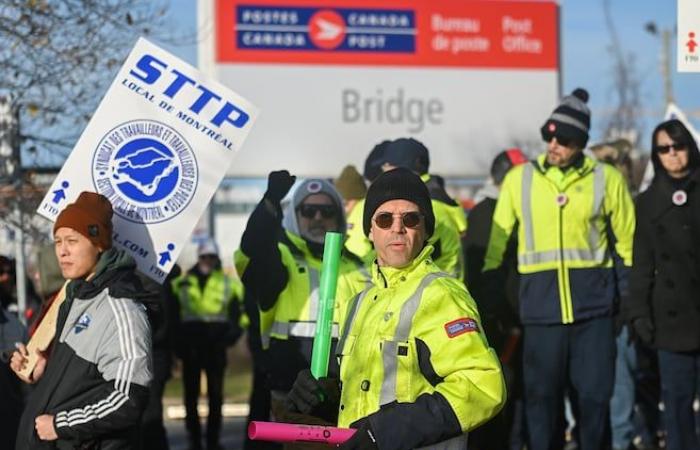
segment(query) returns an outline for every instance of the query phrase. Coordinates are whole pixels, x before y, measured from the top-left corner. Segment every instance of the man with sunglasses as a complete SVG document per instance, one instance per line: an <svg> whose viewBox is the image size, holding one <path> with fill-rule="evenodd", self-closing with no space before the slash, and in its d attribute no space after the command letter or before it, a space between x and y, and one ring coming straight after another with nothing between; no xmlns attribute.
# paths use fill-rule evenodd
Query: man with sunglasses
<svg viewBox="0 0 700 450"><path fill-rule="evenodd" d="M524 362L525 408L530 450L544 450L563 447L563 401L566 391L574 401L580 449L595 450L609 447L609 405L614 379L615 345L613 318L617 300L627 293L627 273L632 259L632 239L635 225L634 208L624 177L613 166L601 163L583 154L590 126L590 112L587 106L588 93L580 88L564 98L540 130L548 150L535 160L512 169L505 177L495 211L484 268L486 278L491 280L490 290L503 289L495 270L501 265L510 235L517 227L520 315L524 328Z"/></svg>
<svg viewBox="0 0 700 450"><path fill-rule="evenodd" d="M466 432L487 421L497 413L505 400L504 382L497 357L486 341L475 303L462 282L441 271L431 259L433 248L428 242L435 229L435 218L428 189L419 176L406 169L398 168L382 174L369 188L363 212L363 230L372 242L377 255L372 267L372 285L354 297L341 314L343 329L337 351L340 364L340 383L328 379L314 380L308 370L300 373L290 395L296 409L309 414L337 413L338 426L358 428L352 438L339 447L343 450L465 449L467 441Z"/></svg>
<svg viewBox="0 0 700 450"><path fill-rule="evenodd" d="M235 257L237 269L248 293L257 303L260 310L260 329L268 375L268 384L272 392L272 412L277 421L308 423L308 418L290 415L285 406L287 393L291 388L298 372L310 366L312 348L319 297L320 272L326 231L345 233L346 225L342 199L331 183L321 179L306 179L292 192L283 214L281 201L290 191L296 180L287 170L270 172L268 186L263 198L251 215L241 241L241 246ZM350 292L344 294L340 286L336 298L349 298L364 288L367 278L361 271L363 265L360 259L348 252L342 252L339 271L349 282L343 284ZM331 361L330 373L337 372L337 366ZM337 340L337 324L334 328L334 336ZM289 445L285 448L309 447Z"/></svg>

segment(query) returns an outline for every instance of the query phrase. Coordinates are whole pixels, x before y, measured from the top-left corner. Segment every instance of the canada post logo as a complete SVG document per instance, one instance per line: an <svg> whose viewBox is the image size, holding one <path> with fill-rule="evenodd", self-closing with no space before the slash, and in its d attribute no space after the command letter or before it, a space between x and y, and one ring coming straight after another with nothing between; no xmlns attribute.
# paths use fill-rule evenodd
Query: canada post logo
<svg viewBox="0 0 700 450"><path fill-rule="evenodd" d="M328 8L238 5L236 9L236 40L239 49L302 50L339 51L343 52L414 53L416 45L415 13L411 10Z"/></svg>
<svg viewBox="0 0 700 450"><path fill-rule="evenodd" d="M162 123L151 120L135 120L119 125L105 134L99 143L93 157L92 168L93 183L97 192L107 197L111 202L115 213L128 221L148 224L166 221L178 215L190 202L195 193L198 182L198 169L195 156L189 143L174 129Z"/></svg>

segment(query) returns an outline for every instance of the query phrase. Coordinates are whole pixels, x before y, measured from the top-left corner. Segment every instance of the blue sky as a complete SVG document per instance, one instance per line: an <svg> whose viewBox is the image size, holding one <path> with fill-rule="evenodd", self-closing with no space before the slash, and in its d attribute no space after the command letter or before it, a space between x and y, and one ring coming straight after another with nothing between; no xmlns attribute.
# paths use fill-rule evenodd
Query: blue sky
<svg viewBox="0 0 700 450"><path fill-rule="evenodd" d="M700 126L700 73L676 73L675 48L675 27L677 10L675 0L609 0L610 9L623 52L634 57L634 73L639 81L644 130L640 140L640 147L646 148L652 128L663 119L664 107L663 81L660 68L661 38L645 32L645 24L653 20L659 30L668 29L673 30L672 55L671 63L674 96L677 104L688 114L696 127ZM561 78L563 94L567 94L580 85L590 92L589 104L593 113L591 137L592 142L600 141L606 113L616 106L614 99L613 59L609 50L612 40L605 24L603 0L561 0L560 4L561 26L560 30L562 65ZM171 0L172 19L189 33L196 29L196 0ZM196 45L166 48L196 66Z"/></svg>

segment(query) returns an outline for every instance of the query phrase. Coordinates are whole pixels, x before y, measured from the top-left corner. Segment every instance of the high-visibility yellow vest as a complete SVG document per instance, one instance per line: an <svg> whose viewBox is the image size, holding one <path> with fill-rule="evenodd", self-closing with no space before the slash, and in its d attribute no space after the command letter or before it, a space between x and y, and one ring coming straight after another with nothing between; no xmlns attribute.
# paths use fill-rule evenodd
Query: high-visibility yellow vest
<svg viewBox="0 0 700 450"><path fill-rule="evenodd" d="M315 334L318 311L320 274L322 260L313 255L302 238L287 231L286 236L292 244L293 248L281 242L277 244L282 256L282 261L288 272L288 282L272 308L260 312L260 324L263 347L268 349L270 339L313 338ZM357 292L361 291L367 284L369 274L360 261L341 256L339 273L347 282L338 284L335 305L336 311ZM247 256L241 255L238 259L237 267L242 275L245 269ZM338 338L338 325L336 316L332 329L333 337Z"/></svg>
<svg viewBox="0 0 700 450"><path fill-rule="evenodd" d="M624 178L613 166L585 157L580 165L563 171L559 168L545 165L546 155L541 155L537 161L513 167L505 177L494 214L491 233L485 259L484 272L500 266L512 230L518 223L518 268L521 275L520 284L521 319L526 323L567 323L610 313L615 292L615 277L609 235L614 236L614 249L626 267L631 265L635 220L633 203Z"/></svg>
<svg viewBox="0 0 700 450"><path fill-rule="evenodd" d="M374 285L355 297L342 314L343 332L337 348L340 359L342 389L338 425L344 427L379 410L380 406L393 402L414 402L421 394L439 392L449 403L464 432L471 430L494 416L505 402L505 389L500 364L494 351L489 347L482 329L476 305L462 282L442 273L429 257L432 250L428 245L408 267L401 269L374 266L373 275ZM420 372L416 339L423 341L430 350L429 362L440 381L429 380Z"/></svg>
<svg viewBox="0 0 700 450"><path fill-rule="evenodd" d="M185 322L190 321L223 322L229 320L229 309L232 301L243 301L243 286L240 281L227 276L220 269L212 272L208 278L203 289L200 286L196 276L185 274L173 280L173 288L179 299L181 316L181 320Z"/></svg>
<svg viewBox="0 0 700 450"><path fill-rule="evenodd" d="M376 255L371 241L365 236L363 228L363 216L365 200L361 198L355 205L347 217L347 226L345 248L357 256L369 266Z"/></svg>

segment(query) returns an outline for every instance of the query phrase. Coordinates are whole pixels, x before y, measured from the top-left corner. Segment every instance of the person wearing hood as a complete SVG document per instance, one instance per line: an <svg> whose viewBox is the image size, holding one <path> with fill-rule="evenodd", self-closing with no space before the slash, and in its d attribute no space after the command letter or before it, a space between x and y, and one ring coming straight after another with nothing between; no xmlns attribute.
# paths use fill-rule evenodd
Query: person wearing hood
<svg viewBox="0 0 700 450"><path fill-rule="evenodd" d="M257 301L260 311L260 327L262 344L267 354L269 385L272 392L272 410L276 420L305 422L303 417L293 417L286 414L286 395L291 388L298 372L309 368L319 299L319 286L325 234L330 231L346 234L346 223L342 199L331 183L321 179L309 179L302 181L291 194L283 214L281 202L297 180L287 170L270 172L266 193L250 217L236 258L238 271L248 293ZM341 301L364 289L366 277L360 272L364 264L354 255L343 250L339 271L349 282L343 284L347 289L341 289L340 282L336 296L336 311L342 308ZM329 373L337 372L337 364L331 359ZM337 340L338 328L334 324L333 343Z"/></svg>
<svg viewBox="0 0 700 450"><path fill-rule="evenodd" d="M524 445L522 413L522 372L520 368L522 353L522 346L519 338L521 333L517 316L518 304L517 242L516 235L511 236L504 258L505 262L501 266L499 276L505 283L505 289L495 293L486 293L483 289L485 282L482 271L496 204L503 180L508 172L514 167L528 162L526 157L518 147L500 151L493 160L490 169L490 178L476 195L477 203L471 210L468 217L469 225L464 241L466 268L465 284L477 303L482 319L483 325L488 341L500 356L506 382L508 397L505 407L496 418L473 432L470 437L470 446L476 449L503 448L522 448Z"/></svg>
<svg viewBox="0 0 700 450"><path fill-rule="evenodd" d="M209 408L206 432L207 450L222 449L219 441L222 423L222 413L224 372L226 365L226 348L235 344L243 332L240 322L242 314L243 288L242 283L226 275L222 269L217 243L209 237L200 243L197 250L198 257L197 262L188 272L172 281L173 290L178 300L180 311L180 322L177 334L176 352L182 361L186 426L191 450L201 449L201 428L197 408L202 370L206 373Z"/></svg>
<svg viewBox="0 0 700 450"><path fill-rule="evenodd" d="M56 255L64 278L68 280L65 300L58 310L55 336L49 360L39 354L39 361L28 378L18 374L26 364L28 354L25 345L19 344L12 357L11 367L23 381L36 385L28 400L19 424L16 448L20 450L47 448L139 448L139 421L148 399L148 387L152 378L152 358L151 331L145 305L138 300L143 289L135 273L136 265L132 257L112 246L112 207L107 197L91 192L82 192L74 203L68 205L58 216L53 228Z"/></svg>
<svg viewBox="0 0 700 450"><path fill-rule="evenodd" d="M459 279L463 279L464 273L463 248L461 241L467 231L467 220L463 208L453 199L448 195L438 178L429 174L429 167L430 161L428 149L423 143L413 138L399 138L390 142L383 153L382 171L386 172L395 168L404 168L410 170L420 176L428 188L436 218L436 230L430 241L434 249L433 259L438 267L449 274Z"/></svg>
<svg viewBox="0 0 700 450"><path fill-rule="evenodd" d="M697 143L682 122L674 119L658 124L652 135L652 158L655 175L649 188L637 197L636 212L637 227L635 232L629 297L623 299L623 307L637 337L657 350L667 439L666 448L670 450L698 450L700 446L694 420L693 402L699 387L700 363L700 300L697 293L700 288L700 156Z"/></svg>

